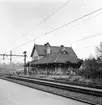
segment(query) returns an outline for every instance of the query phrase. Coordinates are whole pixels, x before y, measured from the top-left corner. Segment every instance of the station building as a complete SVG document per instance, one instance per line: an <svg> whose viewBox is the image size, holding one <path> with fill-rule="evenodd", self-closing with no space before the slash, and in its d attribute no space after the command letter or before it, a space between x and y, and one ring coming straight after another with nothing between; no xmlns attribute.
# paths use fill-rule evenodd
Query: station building
<svg viewBox="0 0 102 105"><path fill-rule="evenodd" d="M53 75L64 75L69 73L71 69L76 69L80 67L82 63L82 60L78 58L76 54L72 48L73 47L64 47L63 45L59 46L52 46L47 42L46 44L42 45L40 45L34 44L34 46L32 50L31 57L32 57L32 61L31 61L27 63L28 71L31 74L38 74Z"/></svg>

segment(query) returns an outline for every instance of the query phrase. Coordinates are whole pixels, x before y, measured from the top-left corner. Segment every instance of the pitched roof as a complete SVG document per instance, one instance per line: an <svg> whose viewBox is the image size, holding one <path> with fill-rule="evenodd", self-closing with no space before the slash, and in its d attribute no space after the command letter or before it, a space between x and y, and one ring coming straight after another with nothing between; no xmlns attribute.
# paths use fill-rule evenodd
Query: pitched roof
<svg viewBox="0 0 102 105"><path fill-rule="evenodd" d="M38 55L45 56L46 55L45 51L46 47L43 45L39 45L35 44L32 51L31 56L32 58L35 48L37 50L38 54ZM71 48L73 47L65 47L66 51L72 56L77 57L73 49ZM50 46L50 47L52 51L52 53L58 53L60 49L60 46Z"/></svg>
<svg viewBox="0 0 102 105"><path fill-rule="evenodd" d="M68 62L76 64L81 61L81 60L76 57L72 56L68 54L60 53L53 53L55 54L51 54L46 56L35 62L36 61L32 61L31 64L32 65L42 64L46 64L59 63L68 63Z"/></svg>

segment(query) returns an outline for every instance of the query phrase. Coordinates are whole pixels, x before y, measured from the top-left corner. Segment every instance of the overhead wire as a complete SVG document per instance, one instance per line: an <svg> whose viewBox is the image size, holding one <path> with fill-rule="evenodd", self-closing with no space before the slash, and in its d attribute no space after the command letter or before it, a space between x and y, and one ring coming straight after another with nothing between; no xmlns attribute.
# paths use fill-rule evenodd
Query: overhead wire
<svg viewBox="0 0 102 105"><path fill-rule="evenodd" d="M101 12L96 15L90 18L86 19L85 20L84 22L88 21L102 14L102 12ZM77 24L72 26L71 28L75 27L76 26L81 24L82 23L77 23ZM83 22L83 21L82 20L82 22Z"/></svg>
<svg viewBox="0 0 102 105"><path fill-rule="evenodd" d="M13 44L19 39L22 37L26 36L27 34L28 33L33 30L35 29L43 23L49 18L52 16L58 11L70 2L72 0L69 0L61 6L49 15L39 23L33 28L30 29L22 35L11 44Z"/></svg>
<svg viewBox="0 0 102 105"><path fill-rule="evenodd" d="M88 16L93 14L101 10L102 10L102 8L100 8L87 14L76 19L68 23L54 29L48 32L43 35L37 37L27 42L26 42L23 44L12 49L13 50L18 49L16 48L22 47L22 46L27 44L33 41L34 41L39 38L49 34L62 28L76 22L86 17L88 17ZM84 39L86 39L85 37ZM81 38L80 40L82 40ZM79 41L78 39L77 41Z"/></svg>
<svg viewBox="0 0 102 105"><path fill-rule="evenodd" d="M78 42L84 40L89 39L95 37L101 36L102 34L102 33L100 33L90 36L85 37L74 41L72 41L66 44L70 44Z"/></svg>
<svg viewBox="0 0 102 105"><path fill-rule="evenodd" d="M86 46L83 48L87 48L98 47L95 45L91 46Z"/></svg>
<svg viewBox="0 0 102 105"><path fill-rule="evenodd" d="M82 19L86 17L99 11L102 10L102 8L100 8L96 10L85 15L70 22L61 26L54 29L44 34L49 34L62 28L69 25Z"/></svg>

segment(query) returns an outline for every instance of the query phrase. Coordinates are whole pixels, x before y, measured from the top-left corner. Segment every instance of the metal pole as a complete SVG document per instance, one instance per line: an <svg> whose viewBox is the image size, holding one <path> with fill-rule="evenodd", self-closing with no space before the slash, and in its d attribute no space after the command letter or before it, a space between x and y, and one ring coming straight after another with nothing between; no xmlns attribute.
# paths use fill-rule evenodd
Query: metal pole
<svg viewBox="0 0 102 105"><path fill-rule="evenodd" d="M28 52L24 51L23 54L24 52L24 74L26 75L27 74L26 63L26 59L27 55L25 54Z"/></svg>
<svg viewBox="0 0 102 105"><path fill-rule="evenodd" d="M10 51L10 62L12 62L12 51Z"/></svg>

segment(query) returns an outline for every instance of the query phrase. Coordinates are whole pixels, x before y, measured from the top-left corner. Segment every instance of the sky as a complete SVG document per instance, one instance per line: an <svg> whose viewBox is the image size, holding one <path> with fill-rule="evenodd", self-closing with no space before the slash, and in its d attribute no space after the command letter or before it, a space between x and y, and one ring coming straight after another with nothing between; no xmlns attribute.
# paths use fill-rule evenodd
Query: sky
<svg viewBox="0 0 102 105"><path fill-rule="evenodd" d="M93 35L97 35L102 34L102 10L99 11L72 24L66 26L47 35L43 36L44 34L51 31L56 28L68 23L89 13L94 11L100 8L102 8L102 0L72 0L64 6L51 16L45 21L37 27L35 26L38 24L55 11L67 2L69 0L0 0L0 53L6 53L8 54L12 49L13 54L23 54L23 52L27 50L28 60L30 60L30 55L35 42L37 44L42 44L42 45L48 42L52 45L58 46L63 45L68 47L72 47L75 52L79 58L83 59L87 58L91 55L95 56L96 54L95 48L99 45L102 40L102 36L95 37L80 41L73 43L69 43L80 39L81 39L85 37L89 37ZM37 37L42 36L44 37L41 37L35 41L36 42L32 41L29 43L21 46L21 45ZM23 36L26 32L31 29L33 29L26 34ZM19 58L15 58L15 60L19 60ZM20 46L22 47L17 47Z"/></svg>

